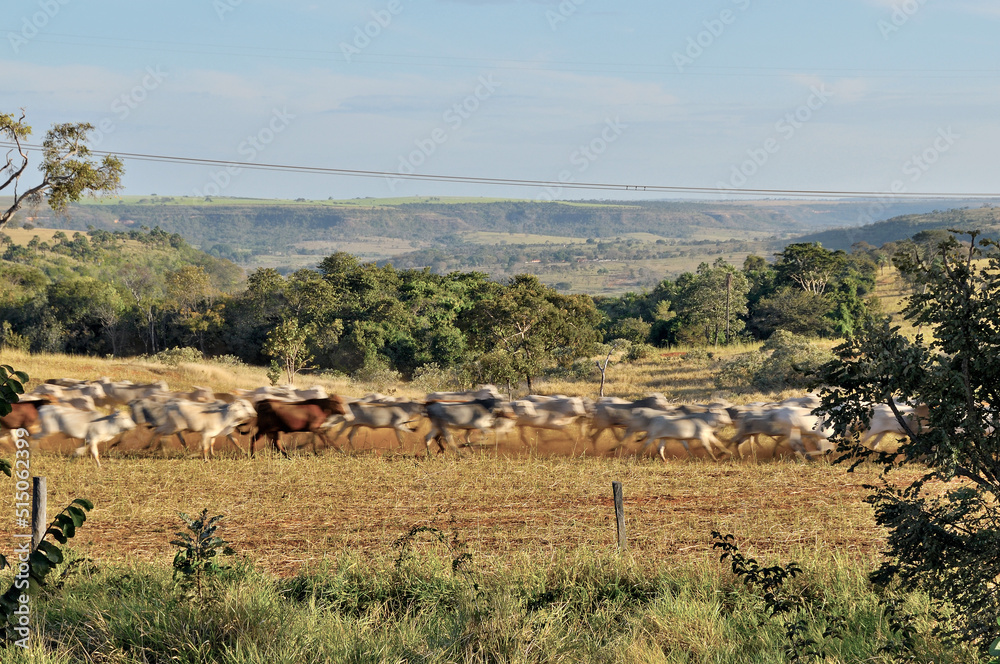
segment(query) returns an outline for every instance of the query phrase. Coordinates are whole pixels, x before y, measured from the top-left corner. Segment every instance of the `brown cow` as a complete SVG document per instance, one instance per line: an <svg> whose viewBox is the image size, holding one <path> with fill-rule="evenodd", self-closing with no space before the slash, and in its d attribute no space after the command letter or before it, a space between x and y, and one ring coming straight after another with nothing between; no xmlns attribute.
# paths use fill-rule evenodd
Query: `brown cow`
<svg viewBox="0 0 1000 664"><path fill-rule="evenodd" d="M339 396L333 395L327 398L313 399L296 402L287 402L265 399L256 403L257 417L257 431L250 443L250 456L253 458L257 441L263 436L288 459L288 455L280 440L280 433L313 432L312 444L314 454L317 453L315 440L317 434L334 446L339 452L340 448L327 439L326 432L332 425L331 420L335 415L343 416L348 421L352 416Z"/></svg>
<svg viewBox="0 0 1000 664"><path fill-rule="evenodd" d="M49 399L37 399L23 400L11 404L11 413L0 417L0 441L11 435L12 431L22 428L30 431L38 426L39 419L38 410L41 406L51 403Z"/></svg>

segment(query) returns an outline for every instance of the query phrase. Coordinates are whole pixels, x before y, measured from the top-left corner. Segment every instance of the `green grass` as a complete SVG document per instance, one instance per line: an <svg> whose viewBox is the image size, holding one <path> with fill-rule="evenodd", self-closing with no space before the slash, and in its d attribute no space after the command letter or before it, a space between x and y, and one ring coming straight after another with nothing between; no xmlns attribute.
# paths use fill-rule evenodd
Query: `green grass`
<svg viewBox="0 0 1000 664"><path fill-rule="evenodd" d="M315 663L450 662L545 662L779 664L788 661L783 651L786 641L780 621L768 617L759 598L718 563L696 566L655 567L621 556L581 552L548 560L522 558L518 569L497 574L478 568L475 558L452 571L455 552L435 540L423 538L409 558L343 556L286 579L265 574L243 561L221 576L205 600L190 602L174 591L168 564L102 565L84 561L74 567L34 605L36 634L43 645L28 653L8 652L3 662L132 664L140 662ZM876 653L889 629L878 596L860 573L845 561L804 560L805 573L789 586L789 594L814 598L815 616L840 616L845 622L842 638L828 641L826 662L889 662ZM906 604L918 630L916 661L974 664L980 660L971 650L945 647L927 635L932 624L925 599L912 594Z"/></svg>

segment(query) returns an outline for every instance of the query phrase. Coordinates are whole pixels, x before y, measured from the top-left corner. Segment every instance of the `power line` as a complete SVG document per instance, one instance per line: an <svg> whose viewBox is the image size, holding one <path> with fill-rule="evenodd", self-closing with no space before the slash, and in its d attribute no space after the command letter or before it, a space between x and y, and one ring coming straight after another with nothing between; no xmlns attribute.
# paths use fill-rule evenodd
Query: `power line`
<svg viewBox="0 0 1000 664"><path fill-rule="evenodd" d="M91 150L91 154L102 156L115 156L123 159L193 166L233 167L277 172L418 181L491 186L511 186L556 189L661 193L676 193L754 196L774 196L804 198L918 199L959 199L1000 198L1000 193L978 193L933 192L907 193L850 190L725 188L673 185L635 184L600 182L568 182L544 180L434 174L408 174L386 171L247 162L156 154ZM35 144L20 144L27 151L40 151L42 146ZM0 140L0 147L16 148L18 144Z"/></svg>

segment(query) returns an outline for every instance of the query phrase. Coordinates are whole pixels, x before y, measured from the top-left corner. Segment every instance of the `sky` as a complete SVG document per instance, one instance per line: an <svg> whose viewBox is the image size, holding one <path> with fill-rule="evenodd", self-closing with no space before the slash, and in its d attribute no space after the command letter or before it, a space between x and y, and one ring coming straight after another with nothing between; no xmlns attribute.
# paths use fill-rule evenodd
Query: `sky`
<svg viewBox="0 0 1000 664"><path fill-rule="evenodd" d="M1000 139L1000 4L994 0L712 0L704 2L661 0L389 0L321 2L293 0L175 0L169 3L65 0L7 0L0 24L0 113L24 108L38 143L52 123L89 122L95 126L91 143L96 150L319 168L559 182L718 188L726 198L734 188L915 193L999 193L995 167ZM506 186L269 171L214 165L163 163L127 159L123 193L317 199L422 195L491 196L536 199L695 197L689 193L608 192L552 185Z"/></svg>

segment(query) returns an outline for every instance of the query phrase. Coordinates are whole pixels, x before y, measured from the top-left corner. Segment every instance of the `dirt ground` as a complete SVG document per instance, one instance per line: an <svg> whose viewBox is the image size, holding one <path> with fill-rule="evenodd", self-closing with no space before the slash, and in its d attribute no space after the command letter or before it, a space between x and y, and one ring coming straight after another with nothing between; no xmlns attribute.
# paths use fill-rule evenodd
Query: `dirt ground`
<svg viewBox="0 0 1000 664"><path fill-rule="evenodd" d="M619 444L615 433L604 432L594 446L588 437L582 437L577 426L564 431L534 429L516 430L499 434L490 432L484 437L474 433L471 446L465 447L463 436L455 436L454 441L464 452L487 453L509 458L521 458L533 456L594 457L656 456L656 449L634 440ZM330 430L329 444L320 438L316 442L318 453L325 450L356 454L395 454L422 456L429 454L424 439L430 428L424 421L414 433L404 434L402 449L393 430L359 429L352 449L346 435L337 436L338 426ZM102 458L115 455L130 456L157 454L164 456L200 455L200 435L185 432L186 450L175 435L162 438L158 453L146 449L152 442L152 435L148 429L140 428L125 434L111 450L106 443L99 448ZM795 457L794 452L786 445L762 436L758 445L743 443L737 451L738 456L759 461ZM225 437L216 438L213 451L220 457L245 457L249 451L252 433L235 432L234 437L239 445L239 450ZM55 435L41 441L37 447L45 452L69 456L79 446L79 442ZM290 454L312 454L312 434L283 434L280 440ZM711 459L705 448L692 444L689 453L679 442L671 441L665 449L666 458L690 458ZM260 440L254 449L258 453L266 448L266 440ZM430 454L440 454L437 444L431 441ZM723 441L735 432L730 429L721 432ZM726 459L725 455L715 450L720 459Z"/></svg>
<svg viewBox="0 0 1000 664"><path fill-rule="evenodd" d="M226 516L225 537L254 563L282 576L344 556L365 558L393 557L397 540L414 525L431 525L457 535L486 569L594 551L612 554L615 549L611 481L624 483L630 554L652 566L671 560L716 561L709 534L714 530L734 533L756 554L848 555L866 560L876 555L883 536L874 526L862 484L874 482L875 470L848 474L843 467L784 458L760 464L749 458L714 462L698 449L690 460L679 445L668 463L636 454L642 445L632 444L615 451L610 433L601 438L596 451L560 432L545 432L522 446L516 434L500 437L500 443L466 448L461 458L453 453L427 455L420 435L408 435L401 453L392 432L358 437L358 449L351 454L323 448L316 458L308 447L309 435L294 437L291 461L264 449L252 461L225 440L217 442L217 460L204 464L195 453L196 438L189 436L187 453L173 437L158 454L141 451L150 434L132 432L116 450L104 454L100 471L89 459L67 460L73 441L47 439L32 459L33 473L49 477L49 518L75 497L87 497L97 506L71 546L94 561L162 561L169 566L172 534L182 528L177 512L196 514L203 508Z"/></svg>

